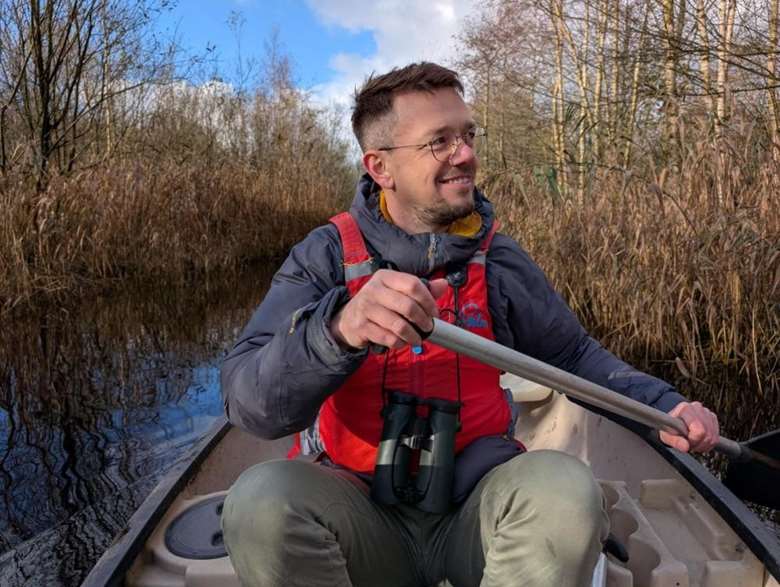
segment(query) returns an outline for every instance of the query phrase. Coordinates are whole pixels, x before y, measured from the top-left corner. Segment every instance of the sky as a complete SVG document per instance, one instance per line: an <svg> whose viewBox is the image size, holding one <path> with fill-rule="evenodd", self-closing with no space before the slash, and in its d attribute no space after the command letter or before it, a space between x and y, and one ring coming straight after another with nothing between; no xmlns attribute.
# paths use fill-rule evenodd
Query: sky
<svg viewBox="0 0 780 587"><path fill-rule="evenodd" d="M265 45L275 29L283 52L291 59L295 84L310 92L314 100L322 104L348 104L354 90L371 71L381 72L413 61L430 60L446 64L455 54L455 35L478 4L477 0L178 0L178 4L163 16L160 26L163 31L176 35L182 47L194 54L207 54L213 58L223 79L233 82L237 79L238 40L228 23L232 14L238 14L243 22L240 38L242 60L254 59L258 64L262 59Z"/></svg>

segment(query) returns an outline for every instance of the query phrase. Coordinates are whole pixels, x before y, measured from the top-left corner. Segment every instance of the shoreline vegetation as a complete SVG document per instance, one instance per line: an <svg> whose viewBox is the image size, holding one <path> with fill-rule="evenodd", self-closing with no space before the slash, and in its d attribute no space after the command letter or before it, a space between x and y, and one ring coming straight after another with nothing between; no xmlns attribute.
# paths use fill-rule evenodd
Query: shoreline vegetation
<svg viewBox="0 0 780 587"><path fill-rule="evenodd" d="M780 424L780 145L777 100L777 0L759 0L752 18L702 3L694 19L674 2L588 0L571 5L555 0L546 8L527 1L487 0L462 36L455 68L463 74L477 119L487 130L479 183L497 207L503 228L529 251L594 336L624 359L678 384L683 392L761 433ZM0 281L0 313L9 316L30 306L121 287L125 279L196 282L203 273L244 270L257 260L282 258L292 244L350 202L358 172L339 111L319 106L295 85L291 66L275 37L267 41L265 62L239 64L237 77L226 82L201 58L184 59L174 43L165 44L146 34L166 2L85 0L0 1ZM230 25L240 42L242 23L238 12ZM756 403L739 400L747 392L764 407L751 415Z"/></svg>
<svg viewBox="0 0 780 587"><path fill-rule="evenodd" d="M684 394L707 404L721 415L724 436L737 427L740 439L775 429L780 423L780 202L777 196L780 165L769 159L752 176L734 181L726 175L745 173L746 166L721 172L710 166L719 158L715 145L690 155L680 174L662 170L658 182L605 176L598 181L599 189L586 204L560 200L527 188L532 179L496 176L486 181L486 190L496 204L506 232L519 239L596 340L626 360L676 385ZM710 197L715 181L730 181L729 204L725 205Z"/></svg>
<svg viewBox="0 0 780 587"><path fill-rule="evenodd" d="M286 164L272 169L258 169L228 161L202 167L174 162L127 161L104 168L94 168L66 176L51 177L44 192L27 191L23 183L0 188L0 309L10 310L44 299L61 299L106 288L119 287L124 279L168 281L195 280L200 273L230 273L257 262L283 258L291 246L315 226L326 221L332 210L344 206L352 189L350 170L343 170L341 178L326 169L311 169L304 174Z"/></svg>

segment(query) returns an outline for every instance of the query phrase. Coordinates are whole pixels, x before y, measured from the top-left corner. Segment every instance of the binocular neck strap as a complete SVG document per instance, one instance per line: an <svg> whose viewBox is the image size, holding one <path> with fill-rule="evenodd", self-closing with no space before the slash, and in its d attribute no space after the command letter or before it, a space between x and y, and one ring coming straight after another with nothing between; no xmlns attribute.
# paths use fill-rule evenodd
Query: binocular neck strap
<svg viewBox="0 0 780 587"><path fill-rule="evenodd" d="M388 363L390 352L385 352L383 365L380 392L382 400L382 405L383 411L387 404L387 395L388 391L386 385L386 381L388 369ZM459 406L462 404L461 373L460 362L460 353L455 352L456 374L457 401ZM453 286L454 310L455 324L461 326L459 313L460 311L459 292L461 283ZM458 416L459 424L460 427L460 416Z"/></svg>
<svg viewBox="0 0 780 587"><path fill-rule="evenodd" d="M461 382L460 353L455 352L456 370L457 401L459 406L459 409L462 404ZM459 296L460 284L454 286L454 290L453 295L454 301L455 319L456 323L460 323L460 311ZM458 412L458 431L461 427L460 416L460 412Z"/></svg>

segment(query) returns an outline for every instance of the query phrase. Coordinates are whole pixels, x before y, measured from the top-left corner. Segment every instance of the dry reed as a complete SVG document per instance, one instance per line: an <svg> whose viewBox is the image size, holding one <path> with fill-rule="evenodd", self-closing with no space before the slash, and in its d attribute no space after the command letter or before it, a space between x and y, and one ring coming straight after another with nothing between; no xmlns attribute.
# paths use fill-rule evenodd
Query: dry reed
<svg viewBox="0 0 780 587"><path fill-rule="evenodd" d="M110 168L96 168L66 177L54 177L44 192L37 194L22 182L1 186L0 202L0 306L12 307L41 294L67 293L88 284L104 284L108 280L130 276L170 279L214 269L237 268L255 259L279 257L317 223L324 222L333 209L343 206L352 189L352 175L341 170L314 166L305 173L295 174L281 166L275 170L257 171L243 164L225 164L210 168L164 161L160 163L143 162L113 163Z"/></svg>
<svg viewBox="0 0 780 587"><path fill-rule="evenodd" d="M598 190L585 202L555 199L530 177L492 177L487 186L505 221L505 226L529 250L593 335L617 354L643 368L676 381L684 393L731 415L741 434L754 434L780 423L780 305L780 205L776 196L780 166L768 156L761 164L717 144L701 145L688 156L681 173L659 172L651 181L605 175L598 180Z"/></svg>

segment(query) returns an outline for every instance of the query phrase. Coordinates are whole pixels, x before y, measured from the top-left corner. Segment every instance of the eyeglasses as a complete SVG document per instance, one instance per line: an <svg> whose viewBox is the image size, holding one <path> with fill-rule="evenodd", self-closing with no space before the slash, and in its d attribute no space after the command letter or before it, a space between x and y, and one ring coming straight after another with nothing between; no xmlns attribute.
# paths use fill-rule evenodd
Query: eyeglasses
<svg viewBox="0 0 780 587"><path fill-rule="evenodd" d="M462 134L448 133L443 134L424 144L413 144L379 148L380 151L391 151L404 148L416 148L419 150L430 148L432 154L435 159L440 162L449 162L457 153L461 145L465 144L471 148L476 149L480 139L486 136L486 132L484 128L475 127Z"/></svg>

